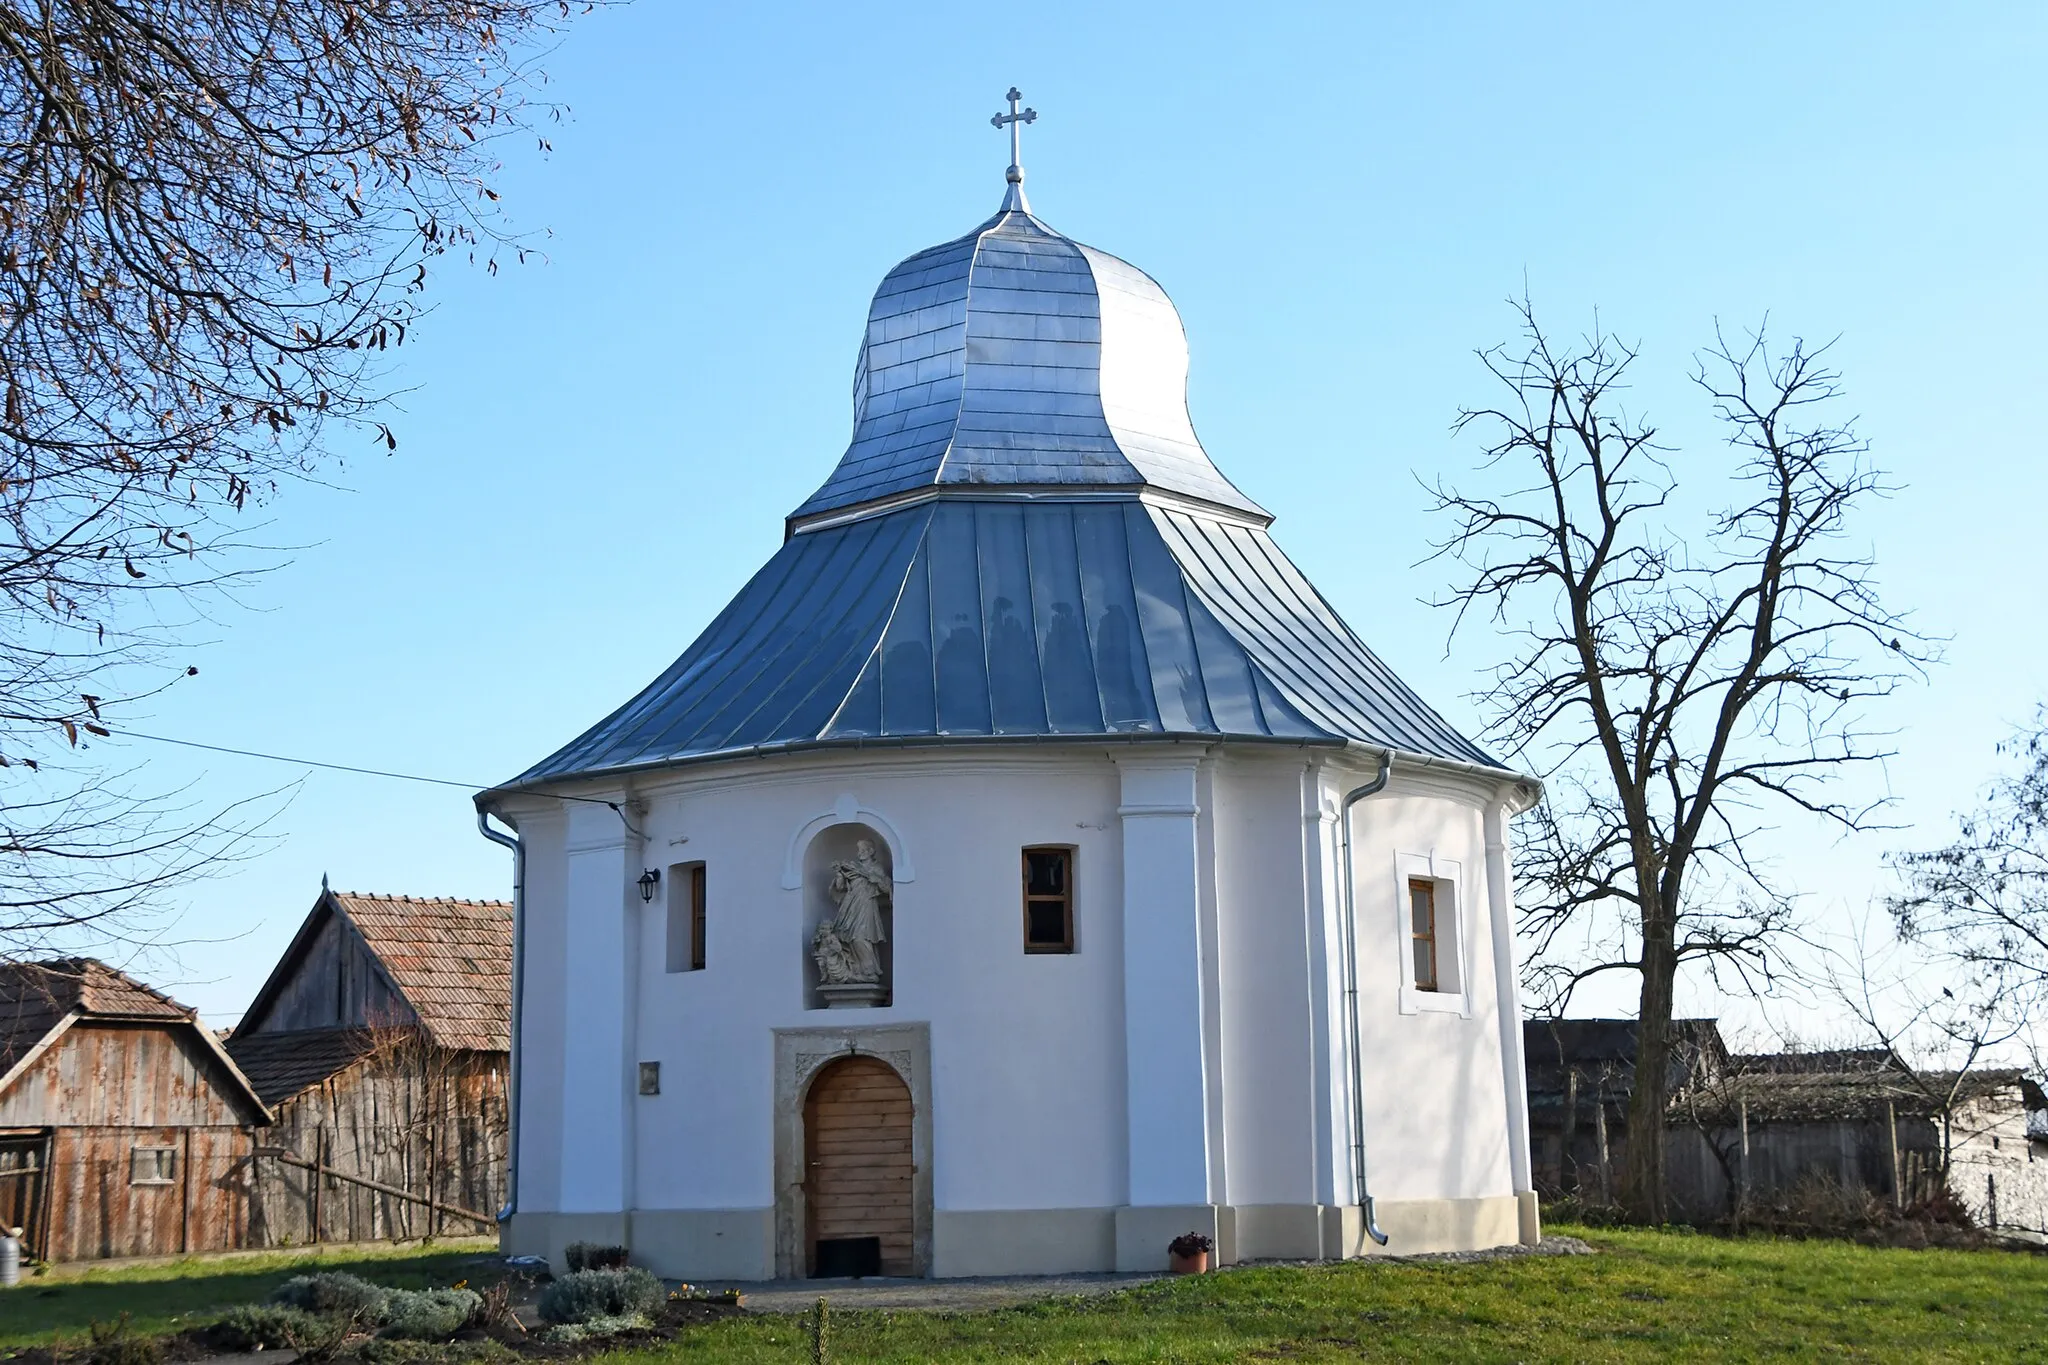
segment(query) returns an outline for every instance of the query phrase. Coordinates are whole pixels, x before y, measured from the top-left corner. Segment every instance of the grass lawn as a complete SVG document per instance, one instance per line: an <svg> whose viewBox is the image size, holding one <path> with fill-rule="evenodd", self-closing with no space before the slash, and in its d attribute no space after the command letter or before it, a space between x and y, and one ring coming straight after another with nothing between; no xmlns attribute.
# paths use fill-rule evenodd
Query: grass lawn
<svg viewBox="0 0 2048 1365"><path fill-rule="evenodd" d="M1419 1360L1528 1361L1868 1359L2048 1362L2048 1257L2002 1252L1872 1250L1833 1242L1734 1241L1670 1232L1558 1229L1583 1236L1603 1250L1600 1256L1530 1258L1469 1265L1375 1263L1251 1269L1147 1285L1105 1297L1057 1300L971 1315L835 1310L831 1318L832 1360L842 1363L952 1361L1162 1362ZM206 1320L224 1307L261 1298L274 1284L314 1260L393 1285L447 1284L464 1275L482 1242L422 1249L283 1253L211 1258L34 1280L0 1295L0 1347L38 1342L129 1311L139 1329L162 1330ZM603 1357L593 1365L685 1365L691 1361L795 1364L809 1359L804 1324L795 1317L752 1315L693 1332L661 1351Z"/></svg>
<svg viewBox="0 0 2048 1365"><path fill-rule="evenodd" d="M25 1276L17 1289L0 1291L0 1350L51 1341L60 1336L81 1339L92 1321L113 1321L126 1311L138 1333L166 1332L211 1321L230 1306L263 1300L278 1283L310 1267L346 1269L385 1284L412 1288L444 1286L463 1276L478 1255L496 1252L496 1237L443 1240L430 1247L349 1247L324 1250L235 1253L115 1267L63 1266L42 1277Z"/></svg>
<svg viewBox="0 0 2048 1365"><path fill-rule="evenodd" d="M1352 1263L1334 1266L1257 1268L1152 1285L1098 1299L1070 1299L970 1315L836 1311L831 1316L832 1360L845 1363L947 1361L1176 1362L1416 1360L1529 1361L1864 1359L1990 1361L2048 1360L2048 1258L2003 1252L1890 1251L1826 1242L1731 1241L1674 1233L1568 1229L1603 1248L1601 1256L1532 1258L1469 1265ZM793 1363L807 1359L802 1323L796 1318L746 1317L703 1330L660 1352L612 1355L601 1365L680 1365L692 1361Z"/></svg>

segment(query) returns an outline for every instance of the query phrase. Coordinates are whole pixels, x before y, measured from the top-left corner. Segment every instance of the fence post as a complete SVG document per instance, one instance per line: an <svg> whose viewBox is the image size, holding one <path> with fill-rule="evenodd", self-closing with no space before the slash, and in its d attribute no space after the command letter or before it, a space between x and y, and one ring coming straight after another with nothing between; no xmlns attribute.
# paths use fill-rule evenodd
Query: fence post
<svg viewBox="0 0 2048 1365"><path fill-rule="evenodd" d="M426 1193L428 1197L428 1234L430 1238L438 1236L440 1230L439 1173L440 1132L438 1123L430 1121L426 1178Z"/></svg>
<svg viewBox="0 0 2048 1365"><path fill-rule="evenodd" d="M324 1172L327 1162L325 1127L315 1127L314 1168L310 1176L312 1184L311 1239L316 1246L322 1239L323 1196L325 1183Z"/></svg>
<svg viewBox="0 0 2048 1365"><path fill-rule="evenodd" d="M1747 1100L1745 1096L1739 1102L1740 1148L1738 1210L1739 1216L1746 1216L1753 1196L1753 1183L1751 1157L1751 1141Z"/></svg>
<svg viewBox="0 0 2048 1365"><path fill-rule="evenodd" d="M1610 1205L1614 1202L1607 1117L1605 1106L1605 1093L1603 1085L1596 1093L1596 1134L1598 1149L1600 1195L1603 1205Z"/></svg>
<svg viewBox="0 0 2048 1365"><path fill-rule="evenodd" d="M1901 1165L1896 1118L1895 1103L1888 1100L1886 1108L1890 1163L1892 1180L1892 1198L1895 1212L1903 1211L1905 1200L1902 1185Z"/></svg>
<svg viewBox="0 0 2048 1365"><path fill-rule="evenodd" d="M1575 1149L1579 1083L1578 1069L1574 1066L1568 1070L1566 1081L1566 1093L1559 1175L1560 1188L1576 1195L1580 1189Z"/></svg>

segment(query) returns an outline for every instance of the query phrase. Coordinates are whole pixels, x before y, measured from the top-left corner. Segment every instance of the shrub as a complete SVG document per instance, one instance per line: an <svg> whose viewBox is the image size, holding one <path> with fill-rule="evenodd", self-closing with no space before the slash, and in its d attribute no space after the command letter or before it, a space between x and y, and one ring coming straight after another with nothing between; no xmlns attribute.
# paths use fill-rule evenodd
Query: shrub
<svg viewBox="0 0 2048 1365"><path fill-rule="evenodd" d="M442 1342L462 1329L479 1310L483 1296L465 1288L389 1291L383 1309L383 1335L392 1338Z"/></svg>
<svg viewBox="0 0 2048 1365"><path fill-rule="evenodd" d="M500 1342L490 1339L437 1343L380 1337L367 1340L355 1355L365 1365L515 1365L522 1358Z"/></svg>
<svg viewBox="0 0 2048 1365"><path fill-rule="evenodd" d="M634 1314L619 1316L599 1316L580 1323L563 1324L550 1328L543 1339L551 1343L571 1344L581 1342L600 1340L651 1327L653 1321L644 1315Z"/></svg>
<svg viewBox="0 0 2048 1365"><path fill-rule="evenodd" d="M137 1335L131 1330L129 1314L123 1313L113 1322L94 1321L88 1326L89 1346L84 1359L89 1365L158 1365L162 1357L162 1346L155 1339Z"/></svg>
<svg viewBox="0 0 2048 1365"><path fill-rule="evenodd" d="M584 1242L570 1243L565 1249L564 1254L569 1271L574 1272L589 1270L620 1269L628 1265L629 1251L625 1246Z"/></svg>
<svg viewBox="0 0 2048 1365"><path fill-rule="evenodd" d="M340 1335L340 1326L334 1318L320 1316L295 1307L270 1304L238 1306L223 1316L209 1332L209 1339L216 1348L224 1351L243 1352L283 1347L301 1350L321 1348L331 1344Z"/></svg>
<svg viewBox="0 0 2048 1365"><path fill-rule="evenodd" d="M291 1278L279 1286L271 1295L271 1303L297 1308L307 1312L343 1316L365 1321L380 1321L390 1291L346 1272L325 1271Z"/></svg>
<svg viewBox="0 0 2048 1365"><path fill-rule="evenodd" d="M587 1323L597 1318L650 1314L662 1299L661 1281L644 1268L632 1268L576 1271L549 1284L536 1305L541 1319L552 1324Z"/></svg>

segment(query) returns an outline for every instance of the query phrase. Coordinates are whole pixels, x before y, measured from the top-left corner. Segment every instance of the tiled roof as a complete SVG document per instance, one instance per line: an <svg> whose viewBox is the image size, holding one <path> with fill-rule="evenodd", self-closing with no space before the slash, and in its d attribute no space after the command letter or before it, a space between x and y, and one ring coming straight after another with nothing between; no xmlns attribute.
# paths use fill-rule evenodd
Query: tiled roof
<svg viewBox="0 0 2048 1365"><path fill-rule="evenodd" d="M196 1012L94 958L72 958L33 963L0 963L0 1073L6 1072L65 1018L76 1010L98 1018L194 1020Z"/></svg>
<svg viewBox="0 0 2048 1365"><path fill-rule="evenodd" d="M434 1042L444 1047L492 1051L508 1051L512 956L512 906L505 902L387 896L333 891L332 898L376 954Z"/></svg>
<svg viewBox="0 0 2048 1365"><path fill-rule="evenodd" d="M374 1036L367 1031L352 1029L322 1029L232 1036L225 1043L228 1051L265 1104L274 1107L352 1065L374 1047Z"/></svg>

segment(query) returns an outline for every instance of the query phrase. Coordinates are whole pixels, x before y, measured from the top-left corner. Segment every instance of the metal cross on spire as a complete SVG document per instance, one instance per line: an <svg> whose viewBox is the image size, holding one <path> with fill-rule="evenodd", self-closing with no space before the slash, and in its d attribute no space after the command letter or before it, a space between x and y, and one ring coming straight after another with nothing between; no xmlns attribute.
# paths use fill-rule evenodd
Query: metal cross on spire
<svg viewBox="0 0 2048 1365"><path fill-rule="evenodd" d="M999 130L1008 126L1011 139L1011 163L1007 169L1006 180L1010 187L1003 208L1030 212L1022 188L1024 174L1021 164L1021 125L1035 122L1038 116L1034 109L1026 108L1020 110L1021 92L1013 85L1006 94L1010 112L993 116L990 123Z"/></svg>

